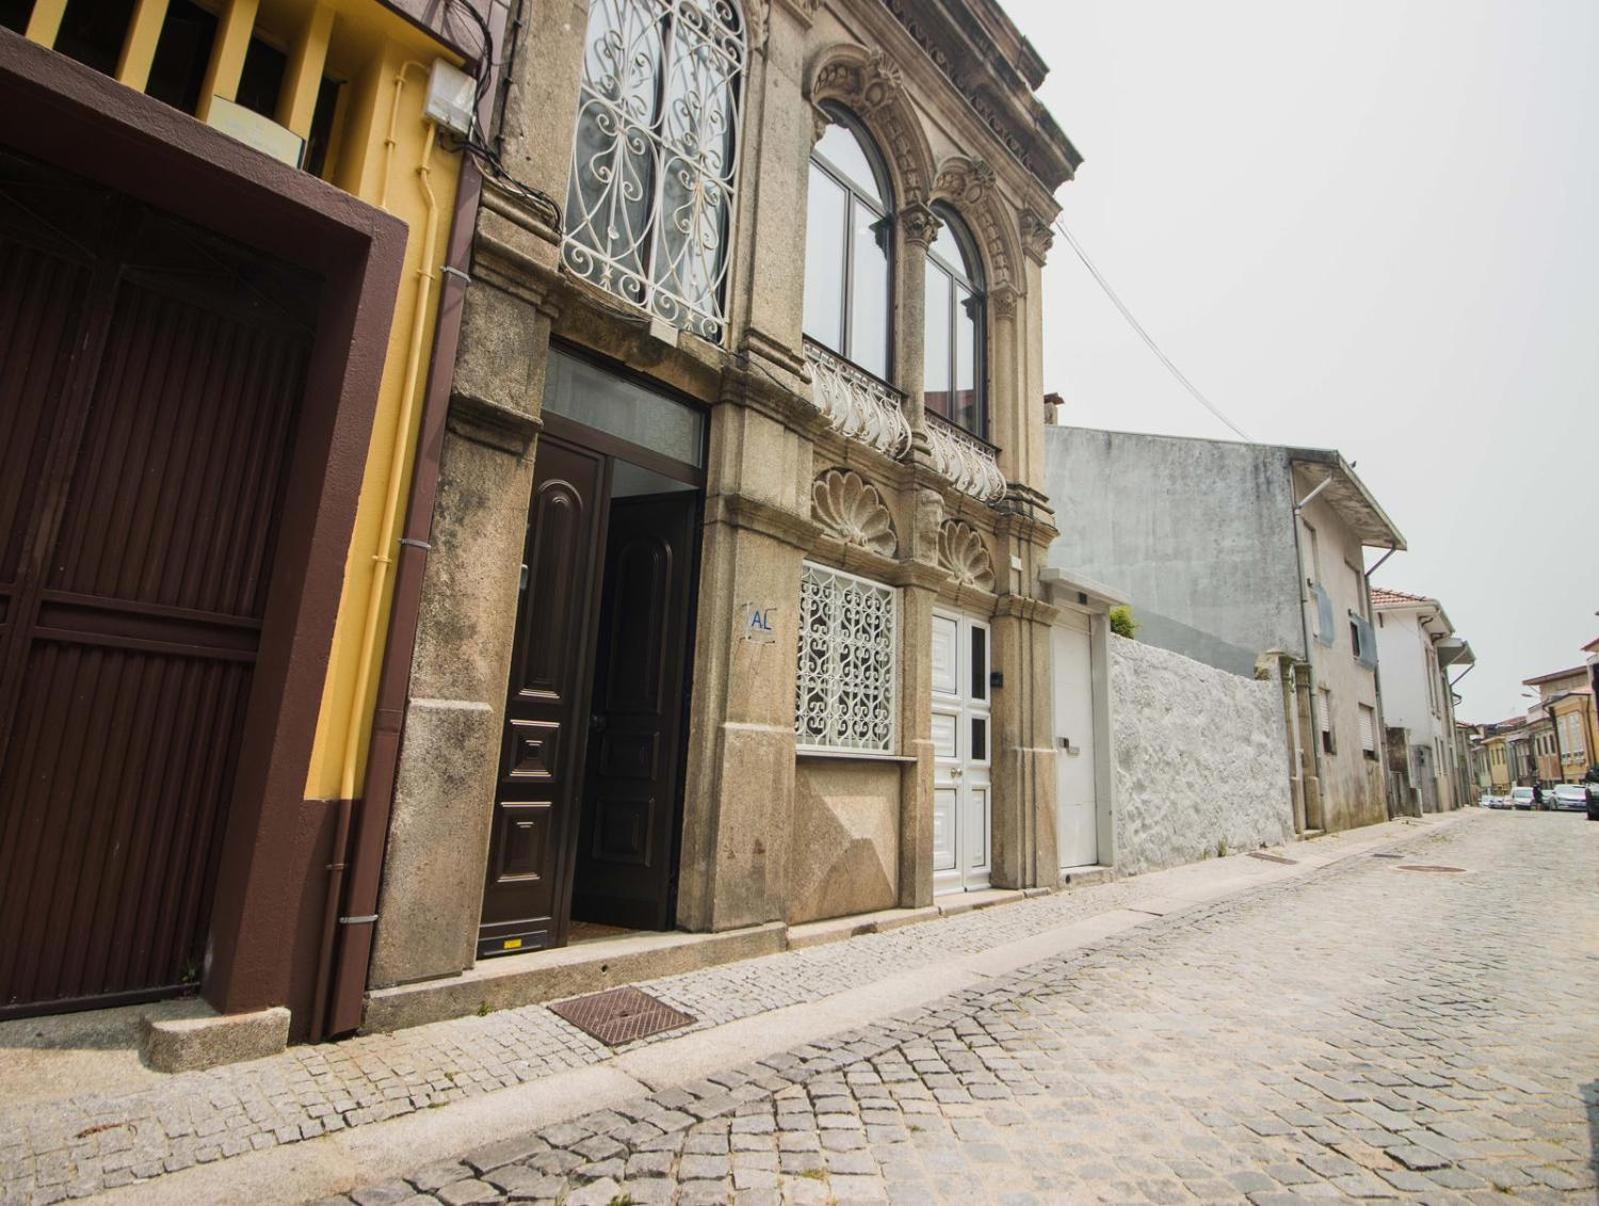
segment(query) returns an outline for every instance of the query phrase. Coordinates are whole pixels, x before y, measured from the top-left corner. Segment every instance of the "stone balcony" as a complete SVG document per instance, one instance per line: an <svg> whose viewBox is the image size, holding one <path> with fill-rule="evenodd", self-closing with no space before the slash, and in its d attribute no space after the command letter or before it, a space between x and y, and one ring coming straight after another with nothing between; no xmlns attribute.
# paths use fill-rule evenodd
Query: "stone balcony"
<svg viewBox="0 0 1599 1206"><path fill-rule="evenodd" d="M808 338L803 346L813 381L813 401L834 429L895 459L902 459L910 452L912 432L905 411L903 393ZM961 491L987 504L996 503L1005 493L1006 481L997 464L997 449L937 415L927 413L926 426L935 470Z"/></svg>

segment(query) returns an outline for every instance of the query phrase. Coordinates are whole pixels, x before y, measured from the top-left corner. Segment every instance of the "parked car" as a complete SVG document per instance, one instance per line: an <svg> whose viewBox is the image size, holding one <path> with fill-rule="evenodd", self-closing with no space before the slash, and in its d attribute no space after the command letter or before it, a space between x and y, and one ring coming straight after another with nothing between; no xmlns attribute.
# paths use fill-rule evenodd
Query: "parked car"
<svg viewBox="0 0 1599 1206"><path fill-rule="evenodd" d="M1588 807L1588 791L1584 784L1562 784L1557 786L1547 795L1552 795L1552 808L1557 811L1585 812Z"/></svg>
<svg viewBox="0 0 1599 1206"><path fill-rule="evenodd" d="M1490 792L1483 792L1479 799L1479 807L1487 809L1495 809L1509 807L1504 797L1496 795Z"/></svg>
<svg viewBox="0 0 1599 1206"><path fill-rule="evenodd" d="M1510 796L1512 807L1518 810L1532 810L1535 806L1534 789L1529 786L1517 786L1512 789Z"/></svg>

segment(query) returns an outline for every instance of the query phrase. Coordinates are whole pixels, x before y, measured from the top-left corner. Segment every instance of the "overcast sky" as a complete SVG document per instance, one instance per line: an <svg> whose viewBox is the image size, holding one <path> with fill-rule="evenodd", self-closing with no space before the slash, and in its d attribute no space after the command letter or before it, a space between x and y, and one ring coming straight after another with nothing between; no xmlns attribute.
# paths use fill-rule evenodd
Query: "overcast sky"
<svg viewBox="0 0 1599 1206"><path fill-rule="evenodd" d="M1052 69L1040 95L1086 158L1076 180L1060 190L1066 223L1134 313L1193 382L1256 441L1340 448L1407 538L1411 551L1391 557L1373 583L1438 597L1480 662L1460 686L1462 720L1499 720L1524 710L1521 679L1582 662L1580 645L1599 634L1599 205L1599 4L1592 0L1170 0L1003 0ZM1086 426L1232 438L1166 374L1115 311L1059 237L1046 270L1046 380L1068 400L1064 421Z"/></svg>

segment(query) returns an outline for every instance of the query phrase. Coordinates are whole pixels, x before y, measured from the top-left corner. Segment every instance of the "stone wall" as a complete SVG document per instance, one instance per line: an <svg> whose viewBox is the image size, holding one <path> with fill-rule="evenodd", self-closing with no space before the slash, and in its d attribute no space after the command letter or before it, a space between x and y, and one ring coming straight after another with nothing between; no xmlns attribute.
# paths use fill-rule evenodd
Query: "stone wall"
<svg viewBox="0 0 1599 1206"><path fill-rule="evenodd" d="M1111 635L1109 660L1113 717L1116 861L1118 873L1133 874L1214 856L1222 846L1234 853L1289 841L1294 833L1282 691L1277 681L1239 677L1151 645Z"/></svg>

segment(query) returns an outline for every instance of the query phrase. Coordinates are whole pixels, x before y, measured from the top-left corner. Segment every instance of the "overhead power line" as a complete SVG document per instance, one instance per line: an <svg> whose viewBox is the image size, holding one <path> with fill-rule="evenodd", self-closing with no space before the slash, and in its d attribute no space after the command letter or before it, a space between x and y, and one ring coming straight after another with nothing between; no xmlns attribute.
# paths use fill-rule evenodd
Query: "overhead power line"
<svg viewBox="0 0 1599 1206"><path fill-rule="evenodd" d="M1214 417L1245 441L1253 443L1253 439L1202 393L1163 351L1118 295L1061 219L1057 216L1054 226L1064 238L1118 311L1161 363L1182 387Z"/></svg>

